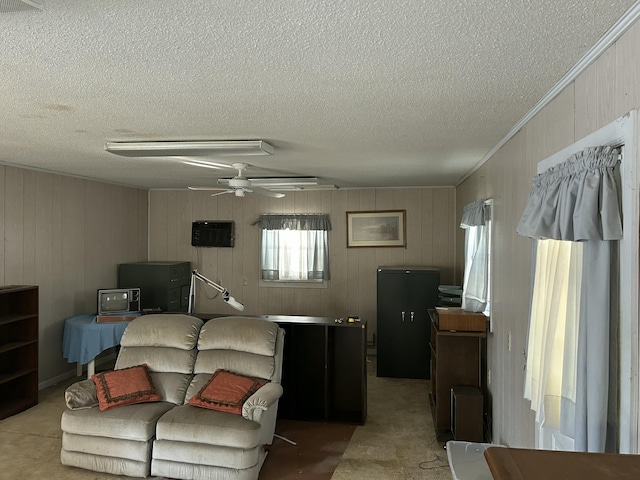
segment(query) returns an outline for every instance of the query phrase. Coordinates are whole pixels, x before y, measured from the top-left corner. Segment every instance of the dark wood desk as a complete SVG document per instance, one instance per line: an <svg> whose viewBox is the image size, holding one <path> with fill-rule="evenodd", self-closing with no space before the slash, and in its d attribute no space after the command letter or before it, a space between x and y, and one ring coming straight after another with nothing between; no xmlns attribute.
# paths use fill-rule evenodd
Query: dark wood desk
<svg viewBox="0 0 640 480"><path fill-rule="evenodd" d="M262 317L275 322L285 330L283 369L282 384L284 392L280 401L278 415L281 418L301 420L334 421L364 424L367 413L366 354L366 321L351 323L336 323L334 318L324 317L266 315Z"/></svg>
<svg viewBox="0 0 640 480"><path fill-rule="evenodd" d="M279 402L278 417L283 419L355 423L364 424L367 416L367 383L366 358L367 324L366 320L349 324L346 319L340 324L331 317L292 316L288 315L258 315L275 323L285 330L282 384L284 393ZM193 315L205 320L212 318L230 315L194 313Z"/></svg>
<svg viewBox="0 0 640 480"><path fill-rule="evenodd" d="M640 479L640 455L611 454L551 451L543 450L491 447L484 451L484 455L494 480L601 480Z"/></svg>

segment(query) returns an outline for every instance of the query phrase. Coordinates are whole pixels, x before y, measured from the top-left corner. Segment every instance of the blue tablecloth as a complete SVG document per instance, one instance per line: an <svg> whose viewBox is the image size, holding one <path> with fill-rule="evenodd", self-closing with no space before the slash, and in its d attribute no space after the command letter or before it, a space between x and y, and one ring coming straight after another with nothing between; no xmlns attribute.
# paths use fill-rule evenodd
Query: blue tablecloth
<svg viewBox="0 0 640 480"><path fill-rule="evenodd" d="M95 312L91 314L82 314L66 319L63 336L63 355L71 363L78 362L82 364L87 364L103 351L114 346L119 345L123 333L129 322L98 323Z"/></svg>

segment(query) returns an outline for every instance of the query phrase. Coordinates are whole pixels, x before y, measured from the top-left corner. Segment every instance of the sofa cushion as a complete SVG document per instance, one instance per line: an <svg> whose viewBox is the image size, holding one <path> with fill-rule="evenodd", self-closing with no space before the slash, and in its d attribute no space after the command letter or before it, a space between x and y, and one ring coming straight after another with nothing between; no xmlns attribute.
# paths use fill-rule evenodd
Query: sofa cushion
<svg viewBox="0 0 640 480"><path fill-rule="evenodd" d="M88 409L74 410L65 410L62 415L61 422L62 431L80 435L97 436L140 441L146 441L154 437L158 419L176 405L165 402L157 402L155 403L147 403L125 406L101 411L96 407Z"/></svg>
<svg viewBox="0 0 640 480"><path fill-rule="evenodd" d="M157 392L160 396L162 401L170 402L181 406L185 401L186 392L192 379L192 375L188 374L168 372L150 372L152 380Z"/></svg>
<svg viewBox="0 0 640 480"><path fill-rule="evenodd" d="M152 314L150 315L143 315L130 322L122 336L120 343L121 347L142 346L169 347L184 350L191 350L197 345L200 329L203 323L202 319L182 314Z"/></svg>
<svg viewBox="0 0 640 480"><path fill-rule="evenodd" d="M276 370L276 362L274 357L261 355L239 351L229 350L203 350L198 352L193 370L195 374L211 374L218 369L222 369L239 373L245 375L271 380Z"/></svg>
<svg viewBox="0 0 640 480"><path fill-rule="evenodd" d="M146 364L142 364L137 366L95 374L90 378L95 382L100 411L115 407L142 403L159 401L160 397L156 391L151 378Z"/></svg>
<svg viewBox="0 0 640 480"><path fill-rule="evenodd" d="M138 441L95 436L79 435L66 432L63 432L62 439L62 448L67 451L72 452L78 452L86 454L118 458L148 463L151 456L152 441Z"/></svg>
<svg viewBox="0 0 640 480"><path fill-rule="evenodd" d="M118 475L118 477L108 477L110 478L139 477L148 477L150 474L150 462L143 462L121 458L90 454L61 449L60 458L62 465L70 466L98 472L106 472L113 475ZM101 478L94 475L89 478ZM84 478L88 477L85 473ZM105 479L105 476L100 477Z"/></svg>
<svg viewBox="0 0 640 480"><path fill-rule="evenodd" d="M250 468L244 469L231 469L226 467L168 461L153 458L151 468L151 475L163 478L180 479L195 479L202 480L206 479L227 480L257 480L262 462L262 461Z"/></svg>
<svg viewBox="0 0 640 480"><path fill-rule="evenodd" d="M214 372L208 381L189 401L190 405L241 415L244 402L262 386L266 383L265 381L220 369Z"/></svg>
<svg viewBox="0 0 640 480"><path fill-rule="evenodd" d="M180 442L156 439L153 443L153 456L154 460L162 460L184 464L205 465L230 468L235 469L244 469L253 467L258 463L260 455L260 450L257 446L252 449L243 449L189 442Z"/></svg>
<svg viewBox="0 0 640 480"><path fill-rule="evenodd" d="M158 421L156 428L156 438L160 440L168 440L209 444L247 449L256 447L260 442L260 424L247 419L242 416L208 409L200 408L186 404L181 406L176 406L162 416Z"/></svg>
<svg viewBox="0 0 640 480"><path fill-rule="evenodd" d="M151 372L174 372L186 374L192 373L197 353L196 349L186 350L169 347L137 346L133 347L122 347L115 364L116 369L126 368L144 363L148 365Z"/></svg>
<svg viewBox="0 0 640 480"><path fill-rule="evenodd" d="M279 328L277 324L264 319L247 317L218 317L210 320L204 324L200 332L198 343L198 350L233 350L267 356L275 355L276 341Z"/></svg>

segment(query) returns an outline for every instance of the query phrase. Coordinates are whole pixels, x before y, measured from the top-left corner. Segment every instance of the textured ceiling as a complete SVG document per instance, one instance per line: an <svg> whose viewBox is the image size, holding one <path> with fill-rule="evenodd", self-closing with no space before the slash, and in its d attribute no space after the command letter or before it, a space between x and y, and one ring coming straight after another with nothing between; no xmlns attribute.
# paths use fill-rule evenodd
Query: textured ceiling
<svg viewBox="0 0 640 480"><path fill-rule="evenodd" d="M339 187L456 185L615 23L634 2L594 0L326 0L197 0L185 2L162 0L46 0L44 11L0 14L0 162L145 188L169 188L216 183L217 176L232 176L233 170L216 171L185 165L174 159L120 157L104 151L104 141L263 139L275 146L275 155L247 158L249 176L282 175L316 176Z"/></svg>

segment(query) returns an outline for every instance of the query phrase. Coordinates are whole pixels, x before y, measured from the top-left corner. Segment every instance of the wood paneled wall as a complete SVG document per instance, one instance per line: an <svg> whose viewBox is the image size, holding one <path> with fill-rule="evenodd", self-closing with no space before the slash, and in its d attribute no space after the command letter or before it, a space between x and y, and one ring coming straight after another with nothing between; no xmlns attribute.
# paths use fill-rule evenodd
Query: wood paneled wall
<svg viewBox="0 0 640 480"><path fill-rule="evenodd" d="M69 177L0 165L0 277L0 285L21 284L39 285L40 338L39 378L41 382L57 378L75 370L62 356L62 340L65 318L78 314L96 311L96 289L117 286L117 263L147 259L147 191L117 186Z"/></svg>
<svg viewBox="0 0 640 480"><path fill-rule="evenodd" d="M515 230L529 193L537 163L640 106L640 57L636 54L640 49L640 25L636 24L581 75L456 190L457 204L456 214L459 220L464 205L478 198L494 198L494 271L492 321L495 332L488 337L488 368L491 372L490 388L493 405L493 441L516 447L532 447L534 443L534 420L529 403L523 399L524 369L531 268L531 241L516 234ZM464 233L458 231L458 248L456 254L458 265L462 265Z"/></svg>
<svg viewBox="0 0 640 480"><path fill-rule="evenodd" d="M246 314L284 314L338 317L357 315L369 321L369 337L376 331L376 267L381 266L422 265L441 268L443 283L453 283L455 268L455 192L453 188L408 188L404 189L383 189L289 192L281 200L252 194L240 199L231 195L211 197L210 193L178 190L151 190L150 195L150 233L149 237L150 259L156 261L167 260L190 261L203 275L225 286L235 298L245 304ZM331 279L327 288L288 288L259 286L259 228L250 225L259 215L270 213L329 213L332 226L329 241ZM346 248L346 211L406 209L407 248ZM195 248L191 246L191 223L196 220L231 220L235 221L236 239L234 248ZM196 305L198 313L237 313L218 298L206 298L216 293L199 286Z"/></svg>

